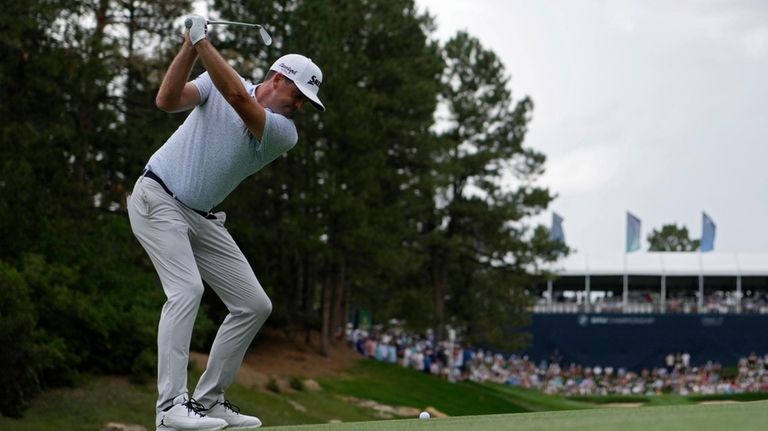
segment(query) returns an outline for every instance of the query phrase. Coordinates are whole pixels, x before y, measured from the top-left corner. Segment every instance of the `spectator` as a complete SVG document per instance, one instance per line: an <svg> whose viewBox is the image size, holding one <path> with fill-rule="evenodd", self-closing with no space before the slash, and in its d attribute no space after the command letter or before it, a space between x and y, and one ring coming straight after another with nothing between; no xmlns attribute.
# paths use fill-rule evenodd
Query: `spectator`
<svg viewBox="0 0 768 431"><path fill-rule="evenodd" d="M473 349L458 342L443 342L435 344L433 332L429 331L422 337L404 332L400 326L388 330L378 327L371 334L353 329L351 338L357 351L363 355L440 376L451 381L467 380L481 382L491 381L540 390L549 394L572 395L607 395L611 394L628 395L656 395L664 393L689 394L725 394L768 391L768 354L760 356L753 352L737 361L737 377L726 379L720 377L721 365L710 361L702 365L691 365L691 355L687 352L666 355L662 366L637 373L625 369L599 365L585 366L573 363L566 365L562 363L562 357L553 353L548 360L535 363L525 356L512 355L508 356L481 349Z"/></svg>

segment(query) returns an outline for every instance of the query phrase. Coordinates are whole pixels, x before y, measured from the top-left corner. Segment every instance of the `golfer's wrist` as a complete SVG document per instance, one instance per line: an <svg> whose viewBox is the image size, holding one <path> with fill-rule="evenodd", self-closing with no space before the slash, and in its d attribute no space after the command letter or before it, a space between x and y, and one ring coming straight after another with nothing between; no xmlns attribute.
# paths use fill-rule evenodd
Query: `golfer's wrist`
<svg viewBox="0 0 768 431"><path fill-rule="evenodd" d="M183 44L181 48L181 52L185 55L189 56L189 58L194 59L192 60L197 59L198 55L197 50L196 52L195 48L188 39L186 39Z"/></svg>
<svg viewBox="0 0 768 431"><path fill-rule="evenodd" d="M212 46L210 42L207 38L207 37L200 40L196 43L192 45L191 45L198 54L199 54L210 46Z"/></svg>

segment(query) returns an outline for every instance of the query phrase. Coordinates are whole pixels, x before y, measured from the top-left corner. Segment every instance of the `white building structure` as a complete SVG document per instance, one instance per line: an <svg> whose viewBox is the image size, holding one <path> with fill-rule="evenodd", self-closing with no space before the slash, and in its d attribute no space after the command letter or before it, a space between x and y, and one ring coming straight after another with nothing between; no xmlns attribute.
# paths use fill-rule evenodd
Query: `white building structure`
<svg viewBox="0 0 768 431"><path fill-rule="evenodd" d="M531 293L536 299L532 310L536 313L768 313L768 253L674 252L635 252L626 254L600 255L574 253L546 269L554 275L536 287Z"/></svg>

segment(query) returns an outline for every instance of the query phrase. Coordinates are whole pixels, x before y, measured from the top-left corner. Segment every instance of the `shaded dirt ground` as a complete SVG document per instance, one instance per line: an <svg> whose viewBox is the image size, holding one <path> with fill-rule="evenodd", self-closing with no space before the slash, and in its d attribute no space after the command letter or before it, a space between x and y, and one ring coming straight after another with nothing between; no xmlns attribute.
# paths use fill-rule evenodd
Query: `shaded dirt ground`
<svg viewBox="0 0 768 431"><path fill-rule="evenodd" d="M266 331L261 333L246 356L237 376L237 382L246 387L253 389L266 390L271 383L277 385L281 393L295 392L290 383L293 378L301 380L305 388L310 391L320 388L315 379L322 377L338 377L363 357L342 341L329 346L325 355L320 352L319 344L315 333L310 345L306 345L303 333L292 337L286 333L275 331ZM351 397L338 397L345 402L374 410L376 417L384 419L389 418L418 417L420 410L412 407L392 406L368 400ZM209 355L197 352L192 352L190 358L197 368L203 370ZM433 407L426 408L432 417L446 417L446 415ZM292 400L288 400L297 410L305 411L304 407Z"/></svg>
<svg viewBox="0 0 768 431"><path fill-rule="evenodd" d="M272 376L295 376L309 378L338 375L341 371L350 367L362 357L343 341L337 341L335 345L328 345L327 356L320 353L318 338L314 333L309 347L304 341L303 333L295 335L292 339L284 333L275 331L264 331L249 352L244 362L259 372Z"/></svg>
<svg viewBox="0 0 768 431"><path fill-rule="evenodd" d="M290 379L295 377L304 380L309 380L309 386L317 377L338 376L362 357L342 341L337 341L335 345L329 345L325 356L320 351L317 334L313 334L310 345L306 345L303 332L292 336L281 331L265 330L258 335L247 355L239 372L237 378L238 383L251 388L264 388L273 378L281 388L287 386ZM204 369L208 358L207 353L193 352L190 358L197 368Z"/></svg>

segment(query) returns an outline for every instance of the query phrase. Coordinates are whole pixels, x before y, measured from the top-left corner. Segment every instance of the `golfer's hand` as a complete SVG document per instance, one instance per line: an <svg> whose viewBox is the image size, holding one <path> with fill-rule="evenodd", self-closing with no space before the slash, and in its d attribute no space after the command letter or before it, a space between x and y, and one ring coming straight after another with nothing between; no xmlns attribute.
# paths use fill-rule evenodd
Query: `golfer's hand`
<svg viewBox="0 0 768 431"><path fill-rule="evenodd" d="M185 27L188 31L190 42L194 45L202 39L206 38L207 30L207 21L204 17L197 15L188 15L185 20Z"/></svg>

